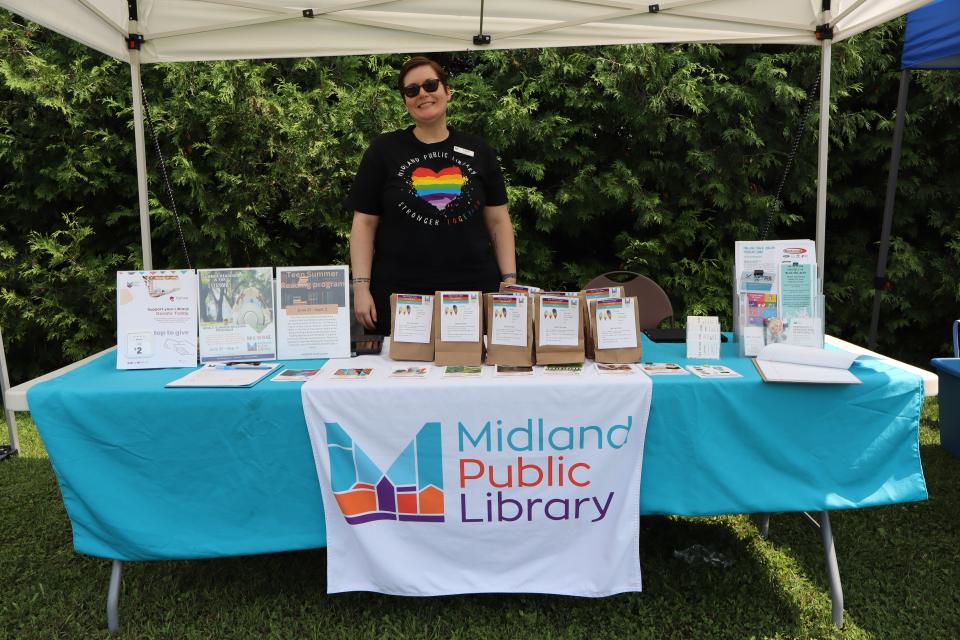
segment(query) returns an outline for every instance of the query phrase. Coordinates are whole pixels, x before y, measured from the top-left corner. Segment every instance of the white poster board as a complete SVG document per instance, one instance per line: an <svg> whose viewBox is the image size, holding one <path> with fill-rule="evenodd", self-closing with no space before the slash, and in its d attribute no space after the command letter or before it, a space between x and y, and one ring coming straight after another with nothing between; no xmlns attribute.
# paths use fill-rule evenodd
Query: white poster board
<svg viewBox="0 0 960 640"><path fill-rule="evenodd" d="M277 354L280 359L350 358L349 268L345 266L311 266L307 267L276 267L277 308Z"/></svg>
<svg viewBox="0 0 960 640"><path fill-rule="evenodd" d="M196 275L193 270L167 270L163 271L117 271L117 369L137 369L195 367L197 363L197 310Z"/></svg>

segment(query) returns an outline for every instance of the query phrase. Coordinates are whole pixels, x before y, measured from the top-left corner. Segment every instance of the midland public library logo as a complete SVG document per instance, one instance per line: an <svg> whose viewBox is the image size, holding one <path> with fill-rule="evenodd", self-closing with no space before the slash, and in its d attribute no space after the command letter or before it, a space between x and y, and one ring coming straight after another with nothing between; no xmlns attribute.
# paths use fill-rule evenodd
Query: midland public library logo
<svg viewBox="0 0 960 640"><path fill-rule="evenodd" d="M564 521L585 520L594 523L605 520L621 487L603 471L623 459L620 450L626 445L633 426L633 416L628 414L625 419L606 426L594 424L552 426L541 417L525 419L524 423L506 426L500 418L471 426L457 421L457 452L449 459L451 470L457 469L458 481L452 490L461 492L452 502L459 503L459 515L446 514L443 478L444 464L440 422L426 422L385 473L337 422L325 422L332 491L346 522L355 525L381 520L417 522L450 522L499 524L540 520Z"/></svg>
<svg viewBox="0 0 960 640"><path fill-rule="evenodd" d="M441 425L437 422L426 423L385 473L375 464L338 423L327 423L326 428L332 489L340 509L348 523L352 525L381 520L393 520L423 522L444 522L444 503L441 435Z"/></svg>

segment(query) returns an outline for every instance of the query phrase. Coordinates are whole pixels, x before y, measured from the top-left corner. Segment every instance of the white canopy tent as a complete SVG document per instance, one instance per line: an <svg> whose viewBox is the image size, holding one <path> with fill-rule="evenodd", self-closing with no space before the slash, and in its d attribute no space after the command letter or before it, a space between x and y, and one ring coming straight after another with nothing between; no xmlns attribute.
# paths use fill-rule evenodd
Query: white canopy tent
<svg viewBox="0 0 960 640"><path fill-rule="evenodd" d="M818 271L823 276L826 209L831 43L842 40L927 4L931 0L663 0L658 4L626 0L265 0L0 0L0 6L115 58L130 63L144 269L153 269L150 233L140 76L141 63L471 50L683 42L818 45L822 47L816 238ZM824 511L823 539L827 559L835 625L842 625L842 597L829 523ZM116 631L120 562L114 561L108 604L109 628ZM6 411L13 451L17 449L16 430L11 409ZM7 385L0 337L0 365L4 393Z"/></svg>
<svg viewBox="0 0 960 640"><path fill-rule="evenodd" d="M296 57L543 47L690 42L816 45L822 46L816 237L818 272L823 277L825 236L831 45L926 4L931 0L664 0L658 4L627 0L328 0L55 0L0 0L0 6L130 65L131 72L143 268L153 269L140 74L141 63ZM6 411L12 450L17 450L16 430L12 412Z"/></svg>
<svg viewBox="0 0 960 640"><path fill-rule="evenodd" d="M691 42L822 45L821 111L816 234L819 273L823 275L831 45L926 4L930 0L664 0L658 4L633 0L319 0L49 0L0 0L0 6L131 65L144 269L152 269L139 67L141 63L234 59L300 57L481 49Z"/></svg>

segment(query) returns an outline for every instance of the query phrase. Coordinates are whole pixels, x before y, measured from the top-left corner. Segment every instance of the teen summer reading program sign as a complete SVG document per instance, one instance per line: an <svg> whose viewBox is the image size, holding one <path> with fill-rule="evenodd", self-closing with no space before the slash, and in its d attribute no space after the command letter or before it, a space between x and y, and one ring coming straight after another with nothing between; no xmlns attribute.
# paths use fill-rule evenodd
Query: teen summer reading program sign
<svg viewBox="0 0 960 640"><path fill-rule="evenodd" d="M575 380L524 379L508 386L495 378L465 381L423 381L417 386L387 378L366 380L354 385L319 378L304 385L302 396L326 512L329 592L362 590L403 595L435 595L478 592L531 592L594 596L640 590L639 543L639 495L643 446L652 388L648 377L639 375L613 380L585 375Z"/></svg>

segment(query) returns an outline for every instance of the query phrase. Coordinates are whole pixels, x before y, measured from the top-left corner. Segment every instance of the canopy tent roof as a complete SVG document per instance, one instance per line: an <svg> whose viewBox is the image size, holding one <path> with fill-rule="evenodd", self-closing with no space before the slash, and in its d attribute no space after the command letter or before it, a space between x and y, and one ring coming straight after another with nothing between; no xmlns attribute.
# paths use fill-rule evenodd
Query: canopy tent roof
<svg viewBox="0 0 960 640"><path fill-rule="evenodd" d="M499 48L554 47L669 42L817 44L816 30L826 6L832 11L833 41L840 41L923 5L930 0L666 0L651 5L649 0L128 0L0 0L0 6L120 60L130 60L125 37L131 33L143 35L140 62L296 57ZM474 35L490 35L490 44L474 44ZM131 15L140 17L131 25Z"/></svg>
<svg viewBox="0 0 960 640"><path fill-rule="evenodd" d="M909 14L905 33L901 69L960 69L960 0L936 0L930 4Z"/></svg>

